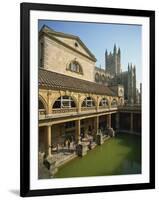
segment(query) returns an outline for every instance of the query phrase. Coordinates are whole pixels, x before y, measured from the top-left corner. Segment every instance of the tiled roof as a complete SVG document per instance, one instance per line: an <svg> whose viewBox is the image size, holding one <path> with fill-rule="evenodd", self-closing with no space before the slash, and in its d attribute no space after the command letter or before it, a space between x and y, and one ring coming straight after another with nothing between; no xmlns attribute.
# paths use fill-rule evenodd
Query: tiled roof
<svg viewBox="0 0 159 200"><path fill-rule="evenodd" d="M116 96L115 94L109 87L92 82L79 79L61 74L43 69L39 69L39 77L38 81L39 83L39 87L49 89L61 89L70 90L78 92L89 93L99 94L111 96Z"/></svg>

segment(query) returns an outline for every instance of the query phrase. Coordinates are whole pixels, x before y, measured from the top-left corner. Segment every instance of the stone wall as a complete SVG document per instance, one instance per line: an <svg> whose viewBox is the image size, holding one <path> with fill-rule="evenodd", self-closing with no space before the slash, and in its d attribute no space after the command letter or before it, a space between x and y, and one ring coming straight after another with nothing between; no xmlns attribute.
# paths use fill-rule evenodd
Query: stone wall
<svg viewBox="0 0 159 200"><path fill-rule="evenodd" d="M94 81L94 74L95 62L81 54L59 43L59 42L49 38L46 36L44 36L44 49L43 62L44 62L43 66L44 68L52 71L70 76L71 76L89 81ZM67 70L70 63L70 62L74 60L76 60L81 65L83 72L83 74L81 74ZM81 48L78 49L81 51Z"/></svg>

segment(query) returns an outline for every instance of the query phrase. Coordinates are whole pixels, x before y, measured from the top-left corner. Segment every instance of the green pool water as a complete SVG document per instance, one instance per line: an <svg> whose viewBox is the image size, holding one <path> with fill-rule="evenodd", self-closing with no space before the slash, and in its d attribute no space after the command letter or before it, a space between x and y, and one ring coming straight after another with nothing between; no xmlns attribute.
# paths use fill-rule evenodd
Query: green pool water
<svg viewBox="0 0 159 200"><path fill-rule="evenodd" d="M55 176L55 178L77 177L96 176L116 175L131 174L137 174L141 173L141 137L139 136L132 135L122 133L124 134L119 134L115 137L105 141L105 143L100 146L98 146L92 150L89 151L88 154L83 157L82 158L78 157L66 164L60 167L59 170Z"/></svg>

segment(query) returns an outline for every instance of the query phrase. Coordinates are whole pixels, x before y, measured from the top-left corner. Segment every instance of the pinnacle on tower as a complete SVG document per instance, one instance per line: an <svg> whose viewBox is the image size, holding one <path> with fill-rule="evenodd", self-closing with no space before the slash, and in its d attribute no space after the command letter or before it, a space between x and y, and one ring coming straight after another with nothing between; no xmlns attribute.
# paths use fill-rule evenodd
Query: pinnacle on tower
<svg viewBox="0 0 159 200"><path fill-rule="evenodd" d="M108 53L107 50L106 48L105 54L107 57Z"/></svg>
<svg viewBox="0 0 159 200"><path fill-rule="evenodd" d="M130 66L130 67L132 71L132 62Z"/></svg>
<svg viewBox="0 0 159 200"><path fill-rule="evenodd" d="M114 48L113 52L116 53L116 44L114 44Z"/></svg>
<svg viewBox="0 0 159 200"><path fill-rule="evenodd" d="M120 46L118 49L118 53L120 56L121 51L120 50Z"/></svg>
<svg viewBox="0 0 159 200"><path fill-rule="evenodd" d="M129 70L129 62L128 64L128 72Z"/></svg>
<svg viewBox="0 0 159 200"><path fill-rule="evenodd" d="M136 74L136 66L134 64L133 72L134 70L134 74Z"/></svg>

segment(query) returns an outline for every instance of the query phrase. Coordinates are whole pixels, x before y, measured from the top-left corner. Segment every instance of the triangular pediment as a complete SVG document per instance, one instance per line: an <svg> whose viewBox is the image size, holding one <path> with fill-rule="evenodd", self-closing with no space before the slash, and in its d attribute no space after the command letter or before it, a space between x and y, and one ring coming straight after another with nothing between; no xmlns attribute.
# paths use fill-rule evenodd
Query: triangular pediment
<svg viewBox="0 0 159 200"><path fill-rule="evenodd" d="M43 26L43 29L42 27L41 31L46 33L47 34L48 34L57 40L66 45L72 49L74 49L76 51L81 52L79 53L83 54L88 57L92 60L96 61L96 58L95 57L91 52L81 40L78 36L70 35L71 34L66 34L61 32L57 32L52 29L51 28L47 26Z"/></svg>

